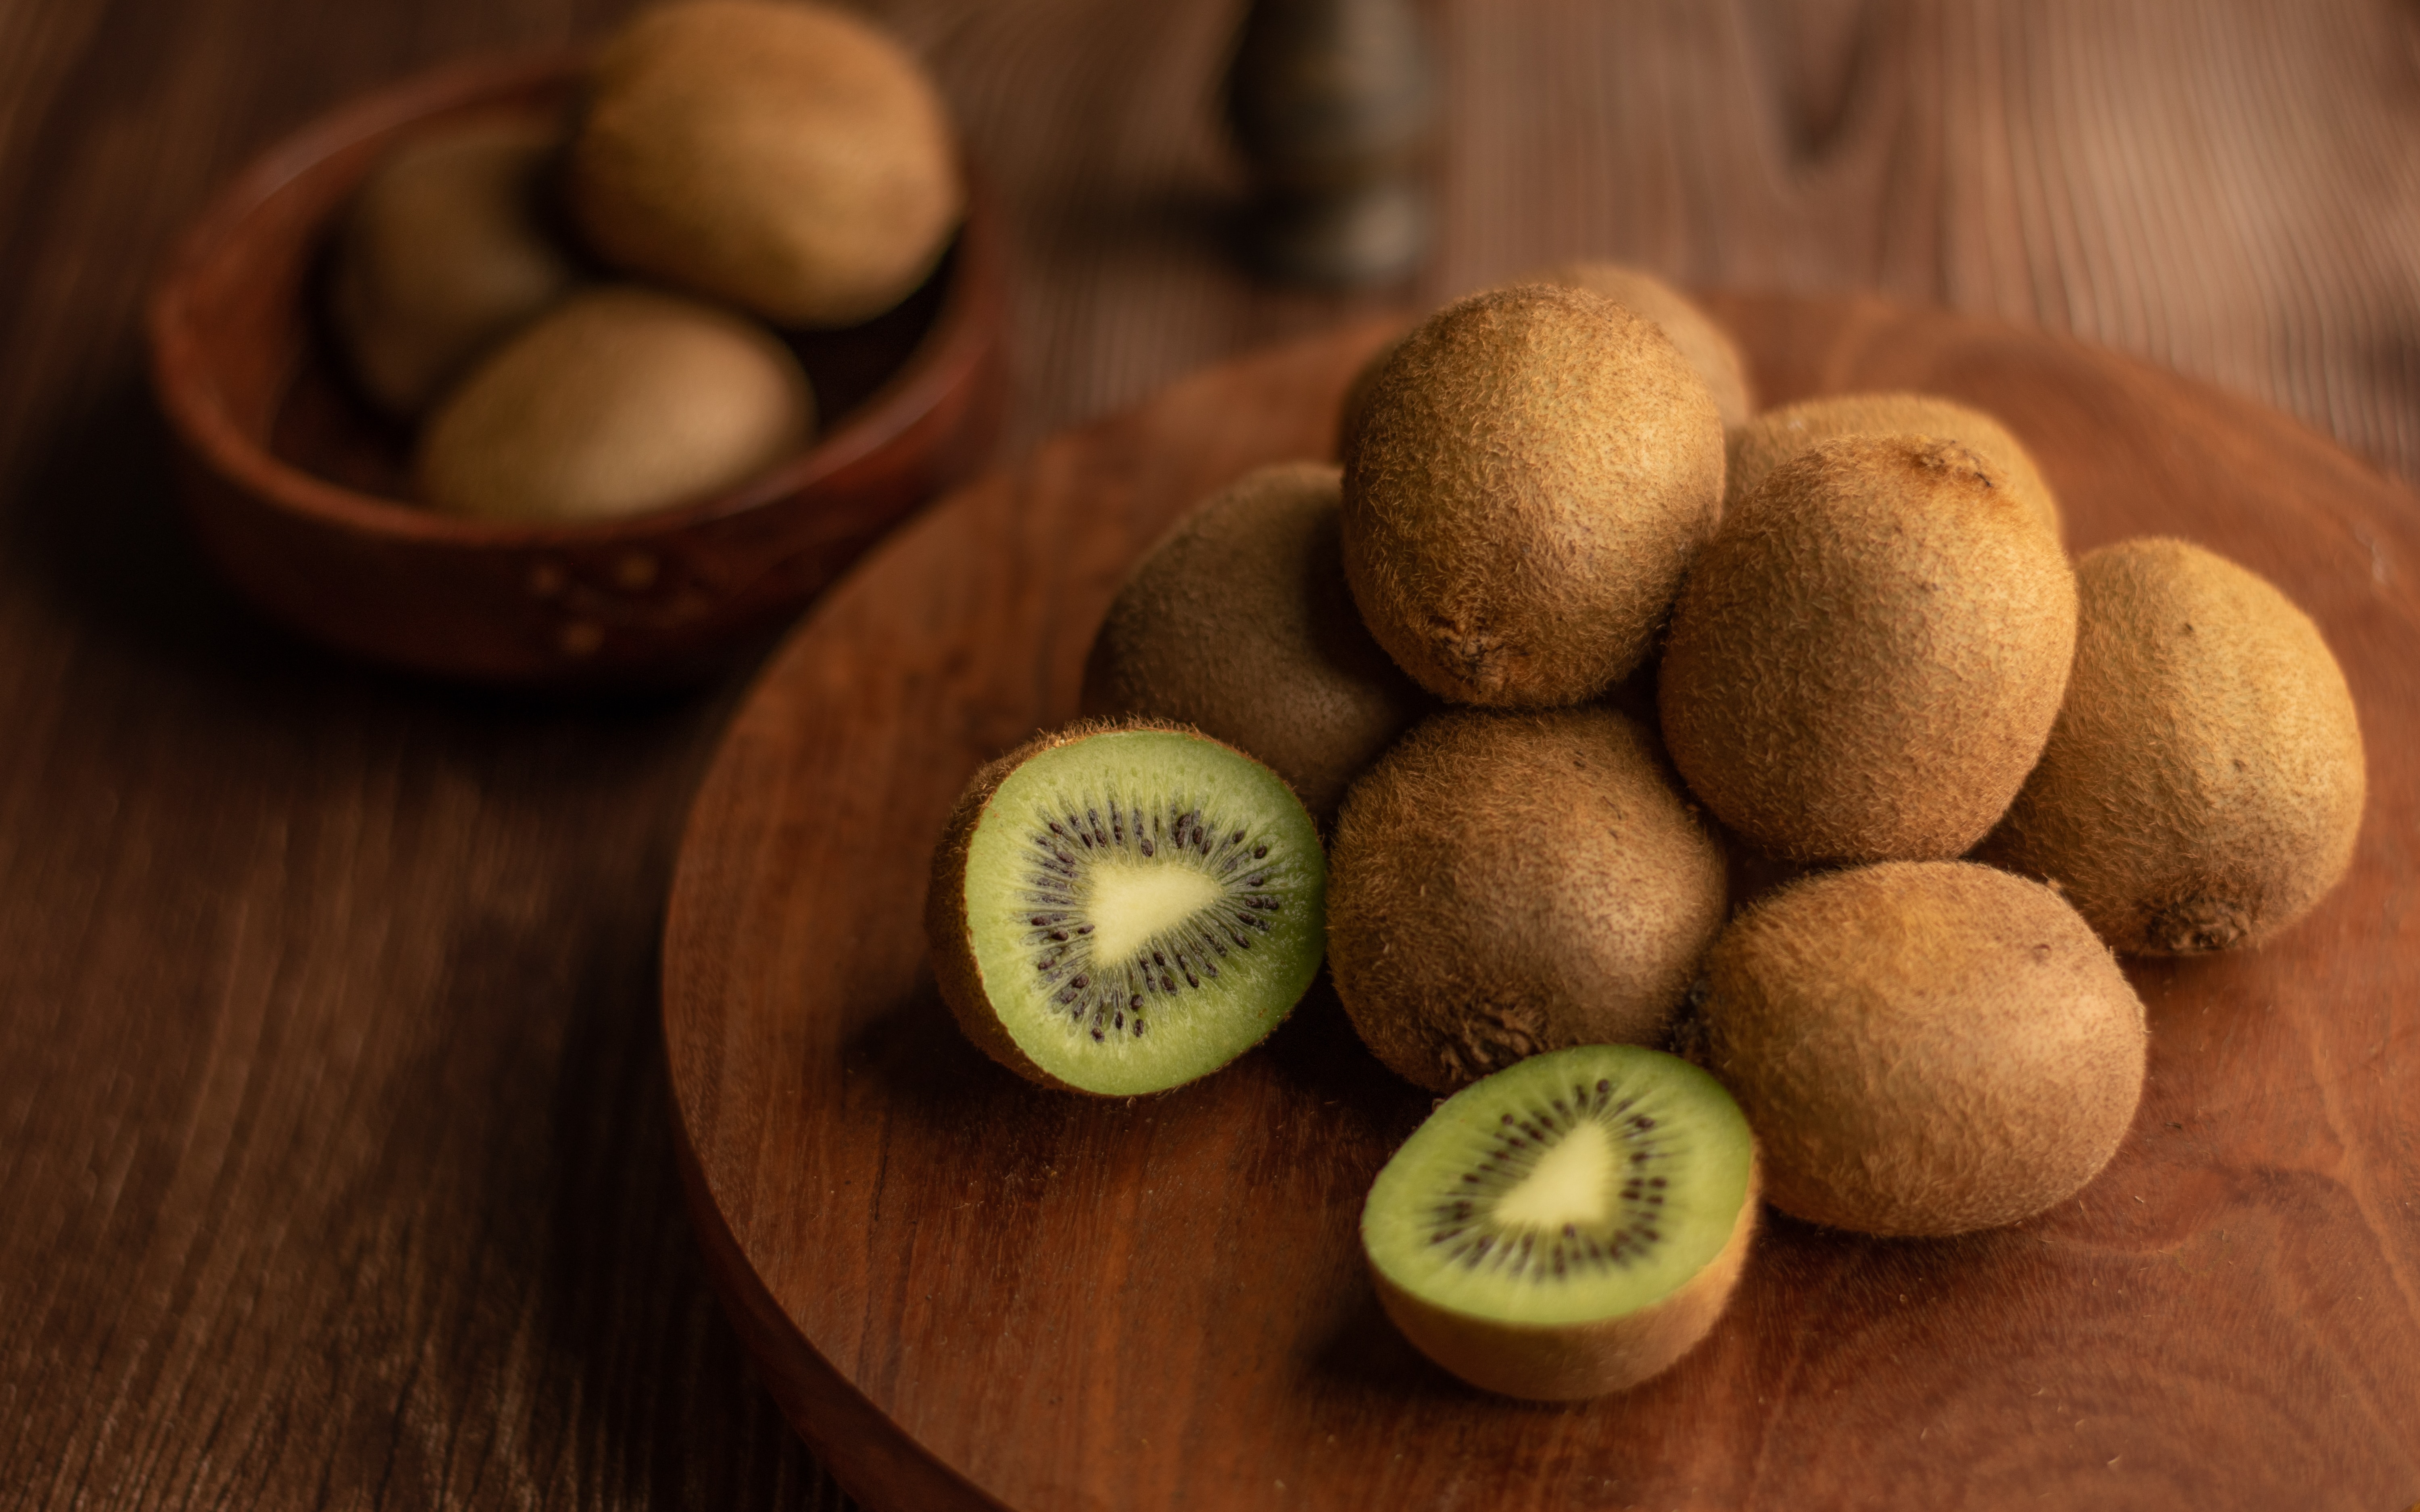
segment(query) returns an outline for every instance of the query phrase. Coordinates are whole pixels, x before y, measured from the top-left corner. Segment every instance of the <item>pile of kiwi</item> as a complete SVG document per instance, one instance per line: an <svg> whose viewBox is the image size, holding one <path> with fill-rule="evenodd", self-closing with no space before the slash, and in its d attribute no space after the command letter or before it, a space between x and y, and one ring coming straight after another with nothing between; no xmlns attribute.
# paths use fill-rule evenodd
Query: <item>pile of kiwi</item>
<svg viewBox="0 0 2420 1512"><path fill-rule="evenodd" d="M692 0L636 16L597 53L568 118L505 113L450 117L410 134L380 159L346 209L331 250L325 287L329 326L363 398L414 431L413 481L419 501L441 513L498 520L579 522L669 508L729 490L806 448L818 425L814 392L786 335L859 325L896 306L933 273L964 213L966 193L953 132L939 93L906 51L849 10L791 0Z"/></svg>
<svg viewBox="0 0 2420 1512"><path fill-rule="evenodd" d="M1580 265L1455 301L1379 354L1344 399L1341 462L1264 469L1200 504L1136 568L1105 619L1085 674L1090 723L1040 738L977 775L936 855L927 919L939 988L975 1042L1034 1081L1108 1095L1164 1089L1226 1065L1291 1010L1324 962L1347 1015L1377 1061L1445 1100L1377 1177L1361 1221L1373 1288L1407 1339L1466 1382L1512 1396L1569 1400L1629 1388L1672 1365L1714 1326L1744 1270L1762 1201L1811 1224L1881 1236L1947 1236L2024 1221L2070 1199L2107 1165L2135 1117L2146 1076L2146 1015L2116 956L2239 949L2307 915L2349 867L2365 801L2365 756L2350 691L2316 627L2271 584L2189 542L2129 540L2070 562L2056 498L2020 441L1993 417L1937 395L1858 393L1754 413L1744 363L1712 320L1644 273Z"/></svg>

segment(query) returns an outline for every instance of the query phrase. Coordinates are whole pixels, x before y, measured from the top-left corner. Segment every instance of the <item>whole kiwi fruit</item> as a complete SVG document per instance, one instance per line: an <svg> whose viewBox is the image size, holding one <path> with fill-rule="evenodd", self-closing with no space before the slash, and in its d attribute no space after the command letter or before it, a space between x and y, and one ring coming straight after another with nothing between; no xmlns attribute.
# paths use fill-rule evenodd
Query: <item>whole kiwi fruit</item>
<svg viewBox="0 0 2420 1512"><path fill-rule="evenodd" d="M474 119L409 136L380 159L347 207L334 239L326 288L332 327L361 388L380 409L404 419L418 415L480 355L569 290L579 276L569 257L555 242L540 204L545 173L562 141L562 128L552 119L503 116Z"/></svg>
<svg viewBox="0 0 2420 1512"><path fill-rule="evenodd" d="M2348 870L2366 796L2365 752L2355 706L2341 671L2314 624L2271 583L2236 563L2180 539L2135 539L2096 549L2078 563L2079 627L2072 680L2042 757L1980 856L2052 881L2115 949L2136 954L2185 954L2255 944L2303 918Z"/></svg>
<svg viewBox="0 0 2420 1512"><path fill-rule="evenodd" d="M2015 1223L2069 1198L2104 1168L2130 1127L2145 1083L2146 1034L2143 1008L2112 956L2081 917L2043 885L1969 862L1903 862L1812 874L1743 912L1710 951L1697 1002L1704 1063L1737 1097L1761 1146L1767 1200L1808 1221L1879 1235L1947 1235Z"/></svg>
<svg viewBox="0 0 2420 1512"><path fill-rule="evenodd" d="M1420 722L1349 790L1331 844L1327 949L1335 987L1357 1030L1378 1058L1410 1082L1448 1092L1538 1052L1578 1044L1654 1043L1672 1022L1704 950L1723 923L1727 903L1724 856L1661 764L1646 728L1602 705L1554 711L1448 710Z"/></svg>
<svg viewBox="0 0 2420 1512"><path fill-rule="evenodd" d="M965 209L966 191L948 114L937 91L906 50L858 17L832 7L763 0L696 0L643 12L604 46L595 63L567 161L566 199L582 231L599 255L617 267L737 304L780 325L831 327L861 322L895 305L932 271Z"/></svg>
<svg viewBox="0 0 2420 1512"><path fill-rule="evenodd" d="M1586 289L1610 298L1657 326L1705 382L1726 429L1745 424L1755 412L1754 393L1743 356L1727 332L1676 287L1643 269L1605 260L1580 260L1559 264L1513 281ZM1357 426L1379 372L1397 343L1389 343L1364 363L1348 389L1340 411L1339 455L1349 450L1349 436Z"/></svg>
<svg viewBox="0 0 2420 1512"><path fill-rule="evenodd" d="M683 503L735 486L806 446L814 431L814 406L809 382L787 348L761 327L715 306L633 285L601 285L569 297L486 359L435 411L423 432L414 465L421 498L440 512L486 519L566 522L610 518Z"/></svg>
<svg viewBox="0 0 2420 1512"><path fill-rule="evenodd" d="M1428 706L1429 701L1381 651L1357 615L1343 576L1341 554L1340 469L1327 463L1295 462L1256 469L1188 512L1139 563L1112 602L1088 657L1081 702L1090 716L1141 714L1186 723L1252 754L1280 773L1316 817L1331 818L1348 782Z"/></svg>
<svg viewBox="0 0 2420 1512"><path fill-rule="evenodd" d="M1962 444L1913 436L1859 436L1823 442L1780 466L1731 512L1699 559L1675 609L1657 686L1664 738L1688 786L1729 825L1786 862L1948 858L1972 847L2003 813L2043 748L2065 689L2077 623L2074 578L2063 551L1995 471Z"/></svg>
<svg viewBox="0 0 2420 1512"><path fill-rule="evenodd" d="M1980 456L2055 537L2061 532L2061 515L2055 497L2029 453L2000 421L1980 409L1935 395L1904 391L1817 396L1768 410L1730 432L1727 495L1733 502L1753 491L1776 466L1823 440L1854 434L1910 434L1958 441Z"/></svg>
<svg viewBox="0 0 2420 1512"><path fill-rule="evenodd" d="M1563 262L1528 276L1521 282L1540 282L1585 289L1608 297L1652 323L1670 340L1705 382L1727 429L1745 424L1756 411L1753 390L1743 356L1728 333L1700 308L1669 283L1642 269L1613 261L1590 259Z"/></svg>
<svg viewBox="0 0 2420 1512"><path fill-rule="evenodd" d="M1585 701L1613 685L1640 662L1718 508L1723 465L1722 422L1702 380L1653 325L1599 294L1544 285L1526 285L1475 295L1442 309L1407 336L1380 371L1343 466L1343 558L1354 597L1377 641L1425 688L1455 702L1501 706L1550 706Z"/></svg>

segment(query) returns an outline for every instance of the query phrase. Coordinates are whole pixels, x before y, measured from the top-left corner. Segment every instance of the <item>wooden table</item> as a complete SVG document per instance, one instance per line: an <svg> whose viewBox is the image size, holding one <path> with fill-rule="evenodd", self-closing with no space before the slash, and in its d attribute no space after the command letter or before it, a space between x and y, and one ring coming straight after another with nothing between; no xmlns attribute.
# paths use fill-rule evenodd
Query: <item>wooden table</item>
<svg viewBox="0 0 2420 1512"><path fill-rule="evenodd" d="M745 671L684 698L562 704L415 684L334 660L256 625L208 579L173 524L162 435L143 389L135 318L149 272L181 219L252 150L348 93L455 54L591 34L623 4L0 0L0 1507L839 1506L844 1501L752 1382L706 1288L678 1196L655 1022L655 943L682 811ZM1699 284L1810 291L1869 289L2070 332L2271 401L2404 476L2420 475L2420 22L2386 0L2235 3L1457 0L1435 7L1450 127L1435 166L1445 230L1414 304L1575 254L1619 255ZM1209 108L1235 4L904 0L876 7L935 64L1009 213L1021 267L1016 444L1131 401L1202 362L1373 309L1384 301L1270 290L1240 277L1219 248L1240 185Z"/></svg>

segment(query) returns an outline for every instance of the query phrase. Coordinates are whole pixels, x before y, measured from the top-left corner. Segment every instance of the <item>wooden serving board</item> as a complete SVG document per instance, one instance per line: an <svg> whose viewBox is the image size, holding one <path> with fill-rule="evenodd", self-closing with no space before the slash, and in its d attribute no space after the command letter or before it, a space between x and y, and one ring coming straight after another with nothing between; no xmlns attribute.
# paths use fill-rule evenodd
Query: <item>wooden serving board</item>
<svg viewBox="0 0 2420 1512"><path fill-rule="evenodd" d="M664 1022L694 1216L736 1322L789 1415L846 1486L874 1508L1902 1508L2401 1509L2420 1501L2420 947L2411 933L2420 765L2420 501L2281 415L2125 360L2009 328L1862 301L1712 300L1750 353L1767 403L1830 390L1921 387L1995 411L2032 447L2064 502L2074 549L2149 532L2184 534L2264 573L2314 615L2342 659L2366 721L2372 792L2355 872L2310 919L2261 952L2131 968L2152 1024L2149 1091L2122 1153L2082 1196L2023 1227L1946 1242L1869 1241L1771 1215L1734 1305L1707 1342L1672 1373L1629 1395L1566 1409L1485 1398L1432 1368L1394 1335L1364 1278L1355 1227L1373 1174L1431 1105L1366 1056L1323 986L1264 1047L1204 1082L1153 1100L1100 1103L1033 1089L970 1048L933 993L919 921L928 852L954 794L982 760L1074 712L1086 643L1127 565L1178 512L1252 464L1327 453L1340 393L1390 327L1365 326L1206 371L1131 414L1071 434L922 517L830 594L769 668L731 730L694 807L664 944Z"/></svg>

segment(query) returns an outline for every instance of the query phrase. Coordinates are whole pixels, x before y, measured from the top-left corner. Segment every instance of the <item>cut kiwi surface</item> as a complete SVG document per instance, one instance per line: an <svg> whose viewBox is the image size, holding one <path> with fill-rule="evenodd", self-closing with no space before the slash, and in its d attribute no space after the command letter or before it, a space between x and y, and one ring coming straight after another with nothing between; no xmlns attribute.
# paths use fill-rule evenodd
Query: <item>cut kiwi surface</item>
<svg viewBox="0 0 2420 1512"><path fill-rule="evenodd" d="M1311 819L1284 782L1256 760L1187 728L1131 723L1082 726L1039 738L981 771L961 799L937 853L927 912L928 935L940 991L971 1040L1005 1065L1042 1084L1112 1097L1165 1090L1217 1070L1264 1038L1293 1009L1317 973L1324 945L1325 859Z"/></svg>
<svg viewBox="0 0 2420 1512"><path fill-rule="evenodd" d="M1672 1365L1710 1330L1736 1284L1754 1224L1759 1182L1753 1136L1736 1103L1709 1073L1675 1057L1637 1046L1583 1046L1529 1057L1450 1097L1381 1170L1362 1213L1362 1240L1385 1308L1414 1345L1448 1370L1486 1390L1532 1399L1576 1400L1633 1386Z"/></svg>

